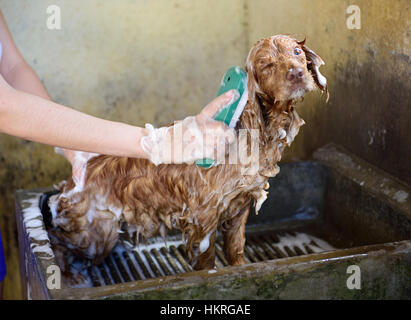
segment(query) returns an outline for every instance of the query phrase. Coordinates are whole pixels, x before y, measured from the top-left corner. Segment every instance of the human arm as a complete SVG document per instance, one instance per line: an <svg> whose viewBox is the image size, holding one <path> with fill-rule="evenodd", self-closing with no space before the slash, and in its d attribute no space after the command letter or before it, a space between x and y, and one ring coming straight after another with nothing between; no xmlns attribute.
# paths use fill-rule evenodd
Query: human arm
<svg viewBox="0 0 411 320"><path fill-rule="evenodd" d="M150 141L150 132L170 132L170 130L153 130L149 132L145 129L111 121L100 119L74 110L51 101L43 85L30 66L26 63L16 47L2 15L0 13L0 41L3 46L3 57L0 64L0 114L0 131L15 136L42 143L60 147L65 149L64 155L72 162L76 157L76 150L111 155L154 159L153 154L156 150L168 147L176 148L176 141L172 141L167 145L168 141L162 140ZM215 146L222 143L226 142L227 132L229 137L228 142L232 141L233 133L226 125L212 120L212 116L221 108L232 100L233 94L229 92L213 101L197 116L177 122L177 127L182 128L184 132L193 133L199 139L195 139L191 145L195 150L204 149L202 136L208 134L215 138L215 143L208 144L205 148L206 154L215 154ZM171 159L173 163L192 161L194 154L190 154L188 158ZM155 160L156 164L170 162L170 158L160 158L156 155ZM142 147L141 140L145 135L149 136L146 140L145 148ZM178 140L181 147L186 148Z"/></svg>
<svg viewBox="0 0 411 320"><path fill-rule="evenodd" d="M2 56L0 64L0 131L12 135L33 141L65 148L65 154L71 163L74 158L74 150L78 150L113 155L139 157L147 157L146 153L141 149L139 141L146 132L145 129L105 120L91 116L52 102L44 86L34 71L27 63L17 48L8 28L3 15L0 10L0 42L2 46Z"/></svg>

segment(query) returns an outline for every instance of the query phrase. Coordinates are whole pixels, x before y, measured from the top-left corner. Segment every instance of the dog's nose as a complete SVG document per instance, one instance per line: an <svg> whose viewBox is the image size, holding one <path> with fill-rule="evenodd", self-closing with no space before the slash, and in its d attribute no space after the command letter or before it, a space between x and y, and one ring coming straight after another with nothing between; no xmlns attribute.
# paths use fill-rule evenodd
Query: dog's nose
<svg viewBox="0 0 411 320"><path fill-rule="evenodd" d="M303 77L304 76L304 72L302 68L290 68L287 74L287 80L291 82L299 82Z"/></svg>

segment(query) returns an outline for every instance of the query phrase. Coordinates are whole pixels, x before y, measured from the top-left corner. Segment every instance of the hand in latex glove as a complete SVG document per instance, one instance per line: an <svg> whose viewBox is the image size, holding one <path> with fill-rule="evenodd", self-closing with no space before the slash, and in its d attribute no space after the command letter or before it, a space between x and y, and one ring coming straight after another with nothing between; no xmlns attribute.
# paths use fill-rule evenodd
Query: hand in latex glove
<svg viewBox="0 0 411 320"><path fill-rule="evenodd" d="M55 152L67 158L67 160L71 163L72 167L72 174L73 180L77 188L81 189L85 186L86 174L87 162L92 158L99 155L98 154L72 150L68 149L63 149L55 146Z"/></svg>
<svg viewBox="0 0 411 320"><path fill-rule="evenodd" d="M219 110L235 101L239 98L239 93L235 90L231 90L215 99L210 103L196 116L192 116L188 117L183 120L174 122L174 126L155 128L150 124L145 124L149 134L143 137L141 141L142 148L154 164L189 163L205 158L210 158L216 160L224 159L226 151L226 146L235 141L235 134L234 130L229 128L225 123L214 120L213 117Z"/></svg>

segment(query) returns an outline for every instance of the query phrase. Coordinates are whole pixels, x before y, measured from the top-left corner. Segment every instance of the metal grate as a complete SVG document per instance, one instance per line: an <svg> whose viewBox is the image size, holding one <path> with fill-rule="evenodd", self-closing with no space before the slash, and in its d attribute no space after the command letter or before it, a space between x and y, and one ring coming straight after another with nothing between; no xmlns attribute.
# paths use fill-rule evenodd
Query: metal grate
<svg viewBox="0 0 411 320"><path fill-rule="evenodd" d="M163 276L185 273L193 270L189 263L185 246L179 241L173 241L165 245L157 242L136 249L130 250L125 249L121 244L117 245L110 255L98 266L88 267L81 273L89 279L89 285L95 287L153 278ZM244 251L244 257L247 263L251 263L302 255L319 252L334 250L334 248L326 242L313 236L303 233L289 233L276 233L252 235L247 235L246 245ZM222 250L223 245L221 239L216 242L216 268L220 269L228 265Z"/></svg>

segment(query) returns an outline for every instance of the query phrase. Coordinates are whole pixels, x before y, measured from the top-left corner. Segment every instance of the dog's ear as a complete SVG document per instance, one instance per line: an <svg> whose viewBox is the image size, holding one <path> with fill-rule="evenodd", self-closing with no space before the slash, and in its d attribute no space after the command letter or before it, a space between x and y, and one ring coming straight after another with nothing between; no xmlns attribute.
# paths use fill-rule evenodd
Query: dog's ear
<svg viewBox="0 0 411 320"><path fill-rule="evenodd" d="M303 41L297 42L305 53L307 61L307 68L311 73L316 84L319 88L321 91L326 92L327 96L327 102L329 97L327 81L326 77L321 74L319 70L320 67L325 64L321 57L312 50L305 45L306 38Z"/></svg>
<svg viewBox="0 0 411 320"><path fill-rule="evenodd" d="M249 128L259 128L262 133L264 129L264 121L259 121L263 118L262 111L263 113L263 108L260 102L259 96L263 96L264 94L259 86L255 68L255 63L256 53L263 40L258 41L250 51L246 60L245 69L247 73L248 77L248 100L247 105L241 117L246 117L248 124ZM265 136L261 137L262 141L265 141Z"/></svg>
<svg viewBox="0 0 411 320"><path fill-rule="evenodd" d="M258 81L254 67L255 53L255 48L257 47L258 43L257 43L250 51L246 61L245 69L248 75L248 100L252 102L253 103L257 103L258 99L256 94L262 94L262 92L259 86Z"/></svg>

